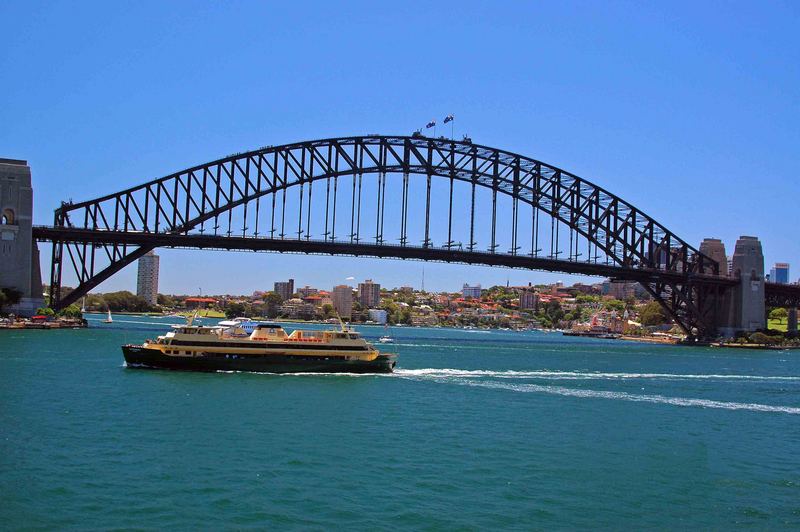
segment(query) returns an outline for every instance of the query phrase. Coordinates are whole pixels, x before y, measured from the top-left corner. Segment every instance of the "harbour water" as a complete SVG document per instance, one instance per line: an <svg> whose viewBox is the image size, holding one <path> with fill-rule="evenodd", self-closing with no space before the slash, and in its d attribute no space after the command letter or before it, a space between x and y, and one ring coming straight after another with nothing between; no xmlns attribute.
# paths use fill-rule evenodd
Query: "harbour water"
<svg viewBox="0 0 800 532"><path fill-rule="evenodd" d="M90 314L90 329L51 331L2 331L0 342L0 522L10 529L225 528L487 529L642 528L800 527L800 352L735 351L642 344L528 332L394 328L400 368L392 376L205 374L125 369L119 345L157 336L176 320L118 315L112 324L100 324L104 316ZM362 333L373 341L384 333L381 327L363 327Z"/></svg>

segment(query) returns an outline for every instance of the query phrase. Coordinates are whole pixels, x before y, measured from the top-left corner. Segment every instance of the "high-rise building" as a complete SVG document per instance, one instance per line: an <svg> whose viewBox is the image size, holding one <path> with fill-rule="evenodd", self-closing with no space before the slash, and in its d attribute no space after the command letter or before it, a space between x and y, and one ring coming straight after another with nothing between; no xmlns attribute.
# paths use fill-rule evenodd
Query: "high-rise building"
<svg viewBox="0 0 800 532"><path fill-rule="evenodd" d="M534 290L530 289L524 289L520 291L520 301L519 308L524 310L531 309L537 309L538 307L539 296Z"/></svg>
<svg viewBox="0 0 800 532"><path fill-rule="evenodd" d="M465 283L462 288L462 298L469 298L480 299L481 295L481 285L479 284L474 286L470 286Z"/></svg>
<svg viewBox="0 0 800 532"><path fill-rule="evenodd" d="M290 299L294 293L294 279L289 279L288 281L282 282L274 282L274 291L280 296L283 301Z"/></svg>
<svg viewBox="0 0 800 532"><path fill-rule="evenodd" d="M770 280L773 282L783 284L789 284L789 263L776 263L774 267L770 270Z"/></svg>
<svg viewBox="0 0 800 532"><path fill-rule="evenodd" d="M342 318L350 319L352 317L353 297L353 288L347 285L338 285L333 288L332 295L332 299L334 308Z"/></svg>
<svg viewBox="0 0 800 532"><path fill-rule="evenodd" d="M137 295L146 301L151 305L157 305L159 268L159 262L160 258L154 251L150 251L138 260Z"/></svg>
<svg viewBox="0 0 800 532"><path fill-rule="evenodd" d="M377 307L380 303L380 283L374 283L371 279L367 279L364 283L359 283L358 292L359 303L366 308Z"/></svg>
<svg viewBox="0 0 800 532"><path fill-rule="evenodd" d="M318 294L319 290L316 288L307 285L305 286L297 289L297 293L299 294L301 298L304 298L313 295Z"/></svg>

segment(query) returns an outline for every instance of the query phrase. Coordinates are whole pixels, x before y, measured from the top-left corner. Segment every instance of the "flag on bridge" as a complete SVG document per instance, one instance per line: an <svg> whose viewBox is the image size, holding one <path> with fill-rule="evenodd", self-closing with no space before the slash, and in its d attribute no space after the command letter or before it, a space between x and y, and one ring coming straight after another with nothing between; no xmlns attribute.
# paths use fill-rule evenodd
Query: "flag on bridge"
<svg viewBox="0 0 800 532"><path fill-rule="evenodd" d="M435 120L431 120L430 122L426 124L426 128L431 128L436 126L436 124Z"/></svg>
<svg viewBox="0 0 800 532"><path fill-rule="evenodd" d="M443 122L445 123L445 124L454 120L454 115L452 114L450 114L445 117Z"/></svg>

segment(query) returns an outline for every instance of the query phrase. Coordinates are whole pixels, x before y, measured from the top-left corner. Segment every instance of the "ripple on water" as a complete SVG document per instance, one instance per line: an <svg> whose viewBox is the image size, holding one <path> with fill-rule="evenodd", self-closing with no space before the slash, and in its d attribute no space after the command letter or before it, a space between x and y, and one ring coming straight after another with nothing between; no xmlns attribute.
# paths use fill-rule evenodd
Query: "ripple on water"
<svg viewBox="0 0 800 532"><path fill-rule="evenodd" d="M0 338L0 494L0 519L11 528L353 528L357 529L480 528L729 528L740 524L772 529L800 525L799 488L792 474L800 469L800 427L792 421L800 408L800 357L785 353L736 353L591 341L569 342L553 335L403 329L397 333L401 367L392 375L342 375L200 374L125 370L118 347L124 341L139 341L166 327L162 321L128 317L111 328L91 328L66 335L16 334Z"/></svg>

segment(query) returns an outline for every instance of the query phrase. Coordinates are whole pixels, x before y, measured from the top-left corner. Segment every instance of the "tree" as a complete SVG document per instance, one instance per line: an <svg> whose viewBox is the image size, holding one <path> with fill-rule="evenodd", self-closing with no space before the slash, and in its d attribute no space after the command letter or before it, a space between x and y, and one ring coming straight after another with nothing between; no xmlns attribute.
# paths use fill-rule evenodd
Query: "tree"
<svg viewBox="0 0 800 532"><path fill-rule="evenodd" d="M604 307L606 310L613 311L621 312L625 310L625 304L623 301L615 299L611 299L604 302Z"/></svg>
<svg viewBox="0 0 800 532"><path fill-rule="evenodd" d="M115 312L144 312L151 311L153 307L145 300L128 291L120 291L103 294L102 299L108 309Z"/></svg>
<svg viewBox="0 0 800 532"><path fill-rule="evenodd" d="M264 299L266 308L266 316L271 319L277 318L278 314L278 309L282 302L280 295L273 291L271 291L264 295Z"/></svg>
<svg viewBox="0 0 800 532"><path fill-rule="evenodd" d="M225 313L227 318L233 318L245 315L246 309L245 305L241 303L230 303L226 308Z"/></svg>
<svg viewBox="0 0 800 532"><path fill-rule="evenodd" d="M756 332L751 334L749 338L750 342L752 343L764 345L773 345L778 344L782 342L782 338L779 336L770 336L765 334L761 332Z"/></svg>
<svg viewBox="0 0 800 532"><path fill-rule="evenodd" d="M660 304L656 302L650 302L645 305L640 312L640 320L643 325L650 326L660 325L668 322L668 318Z"/></svg>
<svg viewBox="0 0 800 532"><path fill-rule="evenodd" d="M36 313L37 315L48 316L46 317L51 317L55 316L55 312L49 307L39 307L41 308L37 308Z"/></svg>
<svg viewBox="0 0 800 532"><path fill-rule="evenodd" d="M163 294L157 294L157 305L164 307L173 308L176 306L176 302L172 296Z"/></svg>
<svg viewBox="0 0 800 532"><path fill-rule="evenodd" d="M788 313L787 309L783 308L774 308L769 314L769 320L776 320L780 323L783 323L783 320L788 318Z"/></svg>
<svg viewBox="0 0 800 532"><path fill-rule="evenodd" d="M16 289L12 288L2 288L0 291L0 310L1 312L4 305L14 305L20 302L22 294L22 292Z"/></svg>
<svg viewBox="0 0 800 532"><path fill-rule="evenodd" d="M80 308L77 304L72 304L58 314L62 316L69 318L78 319L82 319L83 315Z"/></svg>
<svg viewBox="0 0 800 532"><path fill-rule="evenodd" d="M333 316L334 312L334 308L332 304L328 303L322 305L322 307L323 319L327 319Z"/></svg>
<svg viewBox="0 0 800 532"><path fill-rule="evenodd" d="M553 300L544 305L544 314L548 317L550 322L554 325L563 319L564 315L564 312L559 301Z"/></svg>

